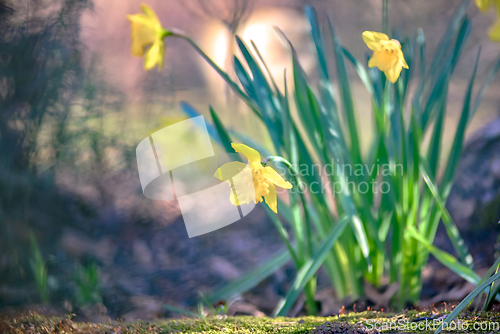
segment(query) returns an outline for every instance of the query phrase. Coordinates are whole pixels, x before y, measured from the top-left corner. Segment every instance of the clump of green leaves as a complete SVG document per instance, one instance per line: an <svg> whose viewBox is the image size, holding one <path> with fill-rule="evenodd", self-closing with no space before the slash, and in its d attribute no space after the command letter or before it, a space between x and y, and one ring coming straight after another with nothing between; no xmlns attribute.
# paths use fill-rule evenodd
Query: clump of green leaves
<svg viewBox="0 0 500 334"><path fill-rule="evenodd" d="M74 278L74 281L76 285L76 300L77 304L81 306L86 305L93 304L97 304L102 302L102 297L100 291L99 271L96 263L93 262L85 266L79 265L76 266L76 270Z"/></svg>
<svg viewBox="0 0 500 334"><path fill-rule="evenodd" d="M30 240L32 253L32 257L30 260L30 265L36 285L40 298L43 303L49 303L49 292L47 276L47 268L46 261L44 260L37 242L32 231L30 234Z"/></svg>
<svg viewBox="0 0 500 334"><path fill-rule="evenodd" d="M287 294L276 307L274 315L286 315L303 292L308 313L316 313L316 273L320 267L324 267L339 298L365 298L364 281L380 289L386 280L397 288L390 302L397 309L418 302L422 284L422 272L430 253L454 272L473 284L479 284L481 279L474 270L472 257L445 206L463 146L466 130L480 103L487 88L500 68L500 60L494 63L484 82L474 96L474 86L480 55L479 49L463 99L462 109L450 152L443 152L443 131L446 118L449 85L471 31L471 22L466 12L470 0L465 0L456 9L432 59L426 58L424 33L420 29L413 38L404 38L395 32L391 36L399 40L410 70L405 70L395 84L390 83L378 69L368 68L343 47L331 21L323 27L314 9L307 7L306 14L311 24L311 37L315 47L320 82L312 84L301 66L294 47L281 30L276 30L290 46L293 68L294 91L290 93L284 76L284 89L279 89L256 45L252 41L251 48L239 37L235 38L243 59L234 56L234 70L239 82L235 82L221 69L186 35L175 34L187 41L217 72L265 125L272 143L271 153L258 143L239 132L226 129L216 112L210 108L213 125L208 127L210 136L231 153L231 142L236 140L245 143L271 158L275 155L285 159L267 159L287 166L283 170L288 173L298 166L308 165L311 172L318 164L324 168L333 163L336 171L321 178L318 173L292 173L289 179L295 187L290 191L290 204L278 203L279 211L294 235L289 235L284 223L273 213L269 213L286 246L286 250L278 253L260 267L209 295L212 300L227 299L254 286L292 259L298 272ZM361 134L368 132L359 128L356 118L355 99L348 74L348 67L353 67L371 98L373 121L370 146L367 154L363 154ZM441 220L447 232L456 254L452 255L432 245ZM184 102L181 107L191 118L200 114ZM443 175L439 184L435 181L442 170ZM327 49L328 45L333 46L331 56ZM333 194L333 203L326 199ZM414 80L416 89L410 92ZM334 58L333 67L328 60Z"/></svg>

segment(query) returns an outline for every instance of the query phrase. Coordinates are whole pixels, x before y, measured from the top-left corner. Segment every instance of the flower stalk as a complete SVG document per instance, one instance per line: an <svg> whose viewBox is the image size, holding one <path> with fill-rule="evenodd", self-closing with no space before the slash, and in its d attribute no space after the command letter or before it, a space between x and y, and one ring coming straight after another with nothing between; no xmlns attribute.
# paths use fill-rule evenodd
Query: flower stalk
<svg viewBox="0 0 500 334"><path fill-rule="evenodd" d="M262 116L258 110L255 107L252 102L244 92L240 88L229 76L226 72L219 67L194 41L188 36L183 32L179 30L171 30L171 35L169 36L180 38L188 42L199 55L216 71L218 75L222 77L231 88L252 110L262 121Z"/></svg>
<svg viewBox="0 0 500 334"><path fill-rule="evenodd" d="M296 188L301 200L303 206L304 214L304 219L306 223L306 231L307 249L310 257L313 253L311 238L312 238L312 230L310 225L309 216L307 208L307 203L303 193L300 188L300 184L299 180L297 176L298 174L291 163L287 160L282 157L278 156L269 156L262 162L267 163L268 161L279 162L283 163L287 168L292 176L297 188Z"/></svg>
<svg viewBox="0 0 500 334"><path fill-rule="evenodd" d="M306 244L302 246L305 247L307 253L303 254L307 256L307 258L301 258L303 264L313 256L312 233L309 214L307 208L307 203L303 192L300 188L299 178L297 177L298 173L290 162L282 157L278 156L269 156L263 160L263 165L270 161L275 162L279 162L286 166L291 175L296 186L296 190L299 195L301 203L303 208L304 216L303 220L306 233L305 242ZM306 307L308 315L315 315L318 311L316 302L314 298L317 286L316 278L314 277L306 283L304 292L306 297ZM290 196L294 196L292 193Z"/></svg>

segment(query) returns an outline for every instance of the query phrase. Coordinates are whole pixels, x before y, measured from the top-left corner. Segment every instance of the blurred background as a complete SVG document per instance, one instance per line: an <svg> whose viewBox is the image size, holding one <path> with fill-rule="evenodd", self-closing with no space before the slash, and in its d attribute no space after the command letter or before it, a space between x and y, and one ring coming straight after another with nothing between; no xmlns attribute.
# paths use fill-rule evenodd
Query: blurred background
<svg viewBox="0 0 500 334"><path fill-rule="evenodd" d="M215 108L228 128L234 127L265 144L271 143L262 125L230 91L212 69L183 40L167 39L164 70L143 71L143 59L130 55L130 24L125 15L139 13L140 0L0 0L0 309L43 307L58 313L76 312L81 319L151 319L173 315L163 304L184 308L194 307L199 299L199 292L206 293L255 267L284 246L277 232L260 206L241 221L214 232L189 239L176 202L152 201L142 195L135 158L135 146L152 132L187 118L180 110L179 101L187 101L207 116L209 104ZM257 44L279 85L283 86L283 68L291 69L289 52L272 27L279 26L295 45L304 68L312 81L317 77L307 23L303 13L305 5L315 6L324 21L330 16L345 46L357 59L366 61L368 50L360 35L365 30L381 31L381 0L149 0L165 27L181 29L189 35L222 67L231 72L232 54L236 52L234 34ZM469 129L470 143L466 148L455 186L448 205L480 267L490 267L494 255L481 247L481 242L497 240L500 198L500 124L499 120L500 80L496 77ZM482 56L478 71L478 82L483 81L488 68L498 58L500 46L488 40L487 31L496 19L494 11L484 14L471 5L468 9L474 28L451 84L446 129L455 126L478 46L482 44ZM458 3L454 0L395 0L390 2L390 25L400 33L413 38L420 27L425 32L428 54L434 53L448 21ZM285 266L242 297L233 307L233 314L269 314L294 279L294 266ZM465 284L435 263L427 272L427 283L422 294L423 304L450 300L438 292L441 284ZM359 124L367 129L363 139L366 149L370 140L371 102L362 84L353 71L350 75L354 85ZM328 291L319 290L318 300L325 299L325 314L336 312L343 305ZM35 277L41 261L46 263L47 286L39 286ZM437 237L436 242L447 249L446 238ZM450 143L454 133L444 132Z"/></svg>

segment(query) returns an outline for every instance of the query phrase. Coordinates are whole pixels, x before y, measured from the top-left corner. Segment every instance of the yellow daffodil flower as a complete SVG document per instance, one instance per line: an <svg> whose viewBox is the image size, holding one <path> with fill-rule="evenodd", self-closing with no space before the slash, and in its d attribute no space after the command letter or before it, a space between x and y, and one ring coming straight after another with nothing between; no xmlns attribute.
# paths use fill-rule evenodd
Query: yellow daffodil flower
<svg viewBox="0 0 500 334"><path fill-rule="evenodd" d="M477 6L480 11L485 11L491 8L492 4L495 7L500 18L500 0L475 0L475 2ZM489 33L490 40L497 42L500 42L500 19L497 19L496 23L490 28Z"/></svg>
<svg viewBox="0 0 500 334"><path fill-rule="evenodd" d="M264 198L267 205L277 214L277 199L276 186L286 189L291 189L292 185L281 177L272 167L268 166L264 167L261 163L261 157L259 152L243 144L232 143L232 146L235 151L242 154L248 159L249 165L237 161L226 163L217 170L214 176L222 181L227 181L232 189L230 200L233 205L238 206L242 204L249 204L252 200L255 204L262 202ZM241 173L243 170L250 168L251 173Z"/></svg>
<svg viewBox="0 0 500 334"><path fill-rule="evenodd" d="M152 69L157 64L159 69L163 68L165 48L163 40L165 37L172 34L169 30L162 28L161 23L153 9L149 6L145 4L141 4L141 13L133 15L126 15L131 24L131 34L132 42L131 51L132 55L139 57L144 57L144 68L148 70ZM146 46L149 46L149 50L145 51Z"/></svg>
<svg viewBox="0 0 500 334"><path fill-rule="evenodd" d="M474 0L477 6L480 11L485 11L489 9L493 4L499 11L500 4L500 0Z"/></svg>
<svg viewBox="0 0 500 334"><path fill-rule="evenodd" d="M389 38L386 34L369 31L364 31L362 37L369 49L373 50L373 55L368 63L369 67L377 67L385 73L386 77L390 82L395 83L399 77L403 67L407 69L409 68L404 58L399 41Z"/></svg>

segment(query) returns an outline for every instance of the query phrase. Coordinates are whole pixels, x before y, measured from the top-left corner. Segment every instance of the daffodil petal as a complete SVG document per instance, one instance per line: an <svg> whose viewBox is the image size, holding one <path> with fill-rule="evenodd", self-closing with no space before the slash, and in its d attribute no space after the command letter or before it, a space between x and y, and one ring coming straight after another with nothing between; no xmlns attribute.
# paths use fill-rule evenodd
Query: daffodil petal
<svg viewBox="0 0 500 334"><path fill-rule="evenodd" d="M277 213L277 194L275 186L273 184L269 184L269 192L268 194L264 196L265 200L266 203L273 212Z"/></svg>
<svg viewBox="0 0 500 334"><path fill-rule="evenodd" d="M405 60L404 55L401 49L399 49L398 52L398 58L401 63L401 64L404 68L408 69L409 67Z"/></svg>
<svg viewBox="0 0 500 334"><path fill-rule="evenodd" d="M372 57L369 62L369 66L374 65L371 67L377 67L382 71L386 71L395 65L394 64L399 60L393 54L389 54L385 49L378 49L380 50L375 50Z"/></svg>
<svg viewBox="0 0 500 334"><path fill-rule="evenodd" d="M156 29L160 29L161 27L161 23L157 16L157 15L153 9L148 5L143 3L140 7L142 12L147 16L151 23L152 24L153 24Z"/></svg>
<svg viewBox="0 0 500 334"><path fill-rule="evenodd" d="M393 57L387 57L387 54L382 50L377 50L375 51L374 51L372 56L369 61L369 66L372 67L377 67L382 71L388 70L392 65L393 67Z"/></svg>
<svg viewBox="0 0 500 334"><path fill-rule="evenodd" d="M159 41L161 42L155 42L148 50L144 58L144 67L147 71L148 70L152 69L156 64L160 64L161 62L162 51L161 48L164 48L163 42Z"/></svg>
<svg viewBox="0 0 500 334"><path fill-rule="evenodd" d="M375 56L375 52L371 57L368 62L368 66L371 68L377 67L377 60Z"/></svg>
<svg viewBox="0 0 500 334"><path fill-rule="evenodd" d="M362 33L362 37L369 49L373 50L377 50L381 45L381 41L389 40L389 37L385 34L377 32L370 31L366 31Z"/></svg>
<svg viewBox="0 0 500 334"><path fill-rule="evenodd" d="M225 181L235 176L245 169L246 168L251 168L246 164L241 162L235 161L231 162L229 162L223 165L215 172L214 176L220 180Z"/></svg>
<svg viewBox="0 0 500 334"><path fill-rule="evenodd" d="M262 172L265 179L282 188L286 189L290 189L292 188L292 184L287 181L284 180L281 175L276 172L272 167L268 166L267 166L263 168Z"/></svg>
<svg viewBox="0 0 500 334"><path fill-rule="evenodd" d="M484 11L490 8L491 4L492 4L492 0L474 0L479 10Z"/></svg>
<svg viewBox="0 0 500 334"><path fill-rule="evenodd" d="M146 46L155 43L155 31L148 27L143 25L140 21L134 20L130 20L131 24L131 37L132 41L131 50L132 55L141 57L144 55L144 51Z"/></svg>
<svg viewBox="0 0 500 334"><path fill-rule="evenodd" d="M261 160L261 156L260 156L259 152L243 144L232 143L231 145L235 151L244 155L248 160L251 166L252 165L256 163L260 164Z"/></svg>
<svg viewBox="0 0 500 334"><path fill-rule="evenodd" d="M497 12L497 14L500 18L500 0L493 0L493 3L496 8Z"/></svg>
<svg viewBox="0 0 500 334"><path fill-rule="evenodd" d="M149 28L154 30L155 28L154 24L151 21L145 14L141 13L140 14L128 15L127 14L127 19L131 22L135 22Z"/></svg>
<svg viewBox="0 0 500 334"><path fill-rule="evenodd" d="M497 21L492 27L489 32L490 41L491 40L496 42L500 42L500 20L497 20Z"/></svg>
<svg viewBox="0 0 500 334"><path fill-rule="evenodd" d="M403 67L401 63L399 62L398 61L395 65L386 71L384 71L385 74L388 81L392 82L390 83L395 83L398 79L402 70Z"/></svg>

